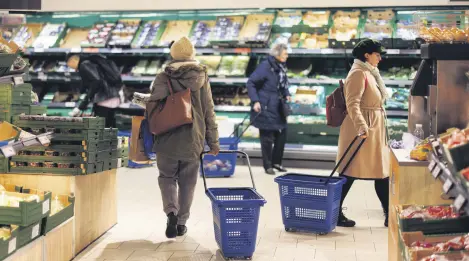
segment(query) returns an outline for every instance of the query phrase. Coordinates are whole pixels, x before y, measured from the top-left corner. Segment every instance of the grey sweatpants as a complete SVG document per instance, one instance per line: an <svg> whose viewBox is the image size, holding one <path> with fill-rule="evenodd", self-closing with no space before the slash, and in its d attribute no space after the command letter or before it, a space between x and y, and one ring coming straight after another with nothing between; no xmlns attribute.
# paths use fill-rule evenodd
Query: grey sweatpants
<svg viewBox="0 0 469 261"><path fill-rule="evenodd" d="M198 160L189 161L177 160L160 155L157 155L157 164L159 171L159 176L158 180L163 202L164 210L166 214L173 212L178 218L178 225L185 225L190 215L190 209L193 201L194 193L197 181L200 164Z"/></svg>

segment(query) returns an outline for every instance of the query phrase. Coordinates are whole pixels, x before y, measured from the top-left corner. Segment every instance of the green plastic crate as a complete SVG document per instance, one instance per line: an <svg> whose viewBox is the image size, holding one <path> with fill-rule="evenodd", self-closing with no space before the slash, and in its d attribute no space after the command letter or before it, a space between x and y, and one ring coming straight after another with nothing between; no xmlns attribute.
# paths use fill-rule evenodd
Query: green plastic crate
<svg viewBox="0 0 469 261"><path fill-rule="evenodd" d="M19 227L18 231L17 244L18 248L25 246L43 234L40 233L42 232L41 227L42 229L42 220L41 220L31 225L23 227Z"/></svg>
<svg viewBox="0 0 469 261"><path fill-rule="evenodd" d="M56 196L59 198L57 199L55 197L51 200L58 200L62 201L62 203L66 203L69 205L65 205L64 209L54 214L47 217L43 220L42 233L40 234L45 235L54 229L74 216L74 211L75 197L73 196Z"/></svg>
<svg viewBox="0 0 469 261"><path fill-rule="evenodd" d="M128 167L129 159L128 157L124 157L122 158L118 158L118 168L123 167Z"/></svg>
<svg viewBox="0 0 469 261"><path fill-rule="evenodd" d="M122 149L118 149L117 153L117 157L120 158L128 157L129 155L129 149L127 148L120 148Z"/></svg>
<svg viewBox="0 0 469 261"><path fill-rule="evenodd" d="M43 218L49 215L50 211L51 203L51 192L42 192L43 199L38 202L20 202L19 207L14 207L0 206L0 224L11 224L25 227L33 224L40 221Z"/></svg>
<svg viewBox="0 0 469 261"><path fill-rule="evenodd" d="M6 173L8 172L9 162L8 158L3 157L5 156L0 156L0 173Z"/></svg>
<svg viewBox="0 0 469 261"><path fill-rule="evenodd" d="M45 128L68 129L75 129L96 130L100 130L104 129L105 125L105 119L101 117L73 117L75 118L67 117L43 116L14 116L13 119L13 124L19 127L26 128Z"/></svg>
<svg viewBox="0 0 469 261"><path fill-rule="evenodd" d="M66 175L83 175L96 173L102 171L102 163L85 163L81 164L77 167L73 168L56 168L58 167L52 168L42 167L18 166L14 166L16 162L10 160L10 168L9 173L15 173L36 174L41 175L45 174Z"/></svg>
<svg viewBox="0 0 469 261"><path fill-rule="evenodd" d="M83 153L78 153L74 156L58 156L28 155L16 155L11 158L12 161L27 162L32 162L30 161L39 162L44 162L67 163L94 163L98 161L98 152L81 152Z"/></svg>
<svg viewBox="0 0 469 261"><path fill-rule="evenodd" d="M23 84L15 86L11 84L2 84L0 87L0 104L8 105L12 104L21 105L31 105L32 103L32 85L28 84Z"/></svg>
<svg viewBox="0 0 469 261"><path fill-rule="evenodd" d="M47 113L47 106L39 105L31 105L29 109L30 109L29 114L30 115L43 115Z"/></svg>
<svg viewBox="0 0 469 261"><path fill-rule="evenodd" d="M73 130L61 128L44 127L34 127L18 125L13 123L15 125L21 128L25 131L31 133L35 135L43 134L49 132L54 132L52 140L59 141L77 141L90 140L94 140L98 141L101 134L101 130L77 129L73 129Z"/></svg>
<svg viewBox="0 0 469 261"><path fill-rule="evenodd" d="M11 108L10 113L11 111L12 116L14 116L22 114L29 115L30 111L30 110L29 106L21 105L12 105Z"/></svg>
<svg viewBox="0 0 469 261"><path fill-rule="evenodd" d="M12 229L10 238L6 239L0 238L0 260L3 260L15 252L19 246L18 245L18 235L19 229L20 228L16 227Z"/></svg>
<svg viewBox="0 0 469 261"><path fill-rule="evenodd" d="M18 55L16 54L9 54L4 53L0 54L0 77L5 75L9 73L15 60L17 59Z"/></svg>

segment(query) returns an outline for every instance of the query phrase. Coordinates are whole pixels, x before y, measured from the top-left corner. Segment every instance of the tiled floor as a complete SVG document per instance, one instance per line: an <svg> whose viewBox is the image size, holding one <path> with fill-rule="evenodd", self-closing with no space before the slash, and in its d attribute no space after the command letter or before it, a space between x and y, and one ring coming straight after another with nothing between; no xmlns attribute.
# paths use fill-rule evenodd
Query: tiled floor
<svg viewBox="0 0 469 261"><path fill-rule="evenodd" d="M187 236L168 241L164 235L166 219L162 209L161 197L157 181L157 168L147 168L145 169L119 169L118 174L118 190L119 224L98 240L75 259L81 261L103 260L110 261L126 260L141 261L224 261L218 250L214 237L210 200L205 196L202 179L198 182L191 218L188 224L189 231ZM339 228L327 235L319 236L309 234L285 232L282 222L277 184L273 181L273 177L263 174L262 169L255 167L254 171L256 184L259 192L269 201L262 209L258 232L258 244L253 259L257 261L307 261L311 260L322 261L387 261L387 230L383 226L383 217L379 202L375 194L373 182L356 182L346 201L347 209L346 214L357 221L357 227L349 229ZM208 179L208 186L246 186L250 184L247 168L239 165L235 174L232 178ZM326 174L328 171L294 170L299 173L313 174Z"/></svg>

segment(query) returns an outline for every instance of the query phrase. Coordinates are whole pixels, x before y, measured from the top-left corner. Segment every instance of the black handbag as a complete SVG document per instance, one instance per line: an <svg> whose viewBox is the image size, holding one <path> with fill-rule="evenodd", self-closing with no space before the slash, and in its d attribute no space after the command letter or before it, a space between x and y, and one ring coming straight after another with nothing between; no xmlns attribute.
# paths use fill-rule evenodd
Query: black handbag
<svg viewBox="0 0 469 261"><path fill-rule="evenodd" d="M280 95L279 102L279 109L280 113L283 118L286 118L292 114L292 110L290 105L287 100L283 95Z"/></svg>

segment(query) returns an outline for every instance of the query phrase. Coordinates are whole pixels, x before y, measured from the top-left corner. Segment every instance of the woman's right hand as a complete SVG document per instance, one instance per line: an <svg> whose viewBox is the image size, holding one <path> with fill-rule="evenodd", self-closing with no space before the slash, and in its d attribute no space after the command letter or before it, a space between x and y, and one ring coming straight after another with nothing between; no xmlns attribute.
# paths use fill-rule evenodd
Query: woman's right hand
<svg viewBox="0 0 469 261"><path fill-rule="evenodd" d="M255 102L253 106L253 110L258 113L261 111L261 104L259 102Z"/></svg>

